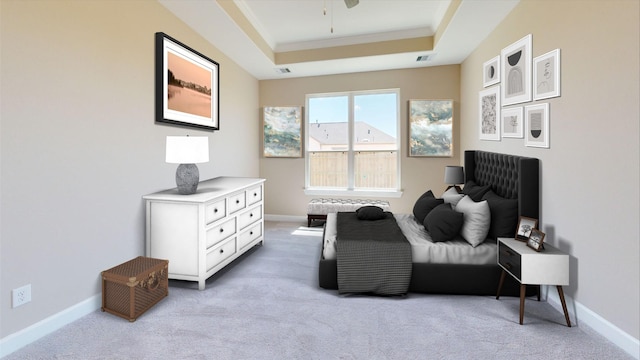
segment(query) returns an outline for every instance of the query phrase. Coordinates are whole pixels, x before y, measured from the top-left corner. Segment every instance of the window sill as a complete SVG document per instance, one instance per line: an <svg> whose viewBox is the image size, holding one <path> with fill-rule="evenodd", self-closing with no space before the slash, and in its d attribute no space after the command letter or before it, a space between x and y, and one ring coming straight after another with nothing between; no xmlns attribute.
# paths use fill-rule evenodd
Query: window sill
<svg viewBox="0 0 640 360"><path fill-rule="evenodd" d="M304 195L329 197L334 196L344 196L363 197L386 198L400 198L404 192L401 190L351 190L329 189L316 189L308 188L304 190Z"/></svg>

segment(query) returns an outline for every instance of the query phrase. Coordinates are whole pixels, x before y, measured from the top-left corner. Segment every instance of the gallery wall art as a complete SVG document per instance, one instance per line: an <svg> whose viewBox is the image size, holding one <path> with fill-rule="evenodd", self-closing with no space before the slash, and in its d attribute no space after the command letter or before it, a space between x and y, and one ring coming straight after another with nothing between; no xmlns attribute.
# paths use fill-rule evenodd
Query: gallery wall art
<svg viewBox="0 0 640 360"><path fill-rule="evenodd" d="M505 48L501 52L501 63L503 80L502 85L502 104L503 106L531 101L531 60L532 36L530 34Z"/></svg>
<svg viewBox="0 0 640 360"><path fill-rule="evenodd" d="M480 91L479 96L479 138L482 140L487 140L500 141L501 135L500 102L500 86L496 86Z"/></svg>

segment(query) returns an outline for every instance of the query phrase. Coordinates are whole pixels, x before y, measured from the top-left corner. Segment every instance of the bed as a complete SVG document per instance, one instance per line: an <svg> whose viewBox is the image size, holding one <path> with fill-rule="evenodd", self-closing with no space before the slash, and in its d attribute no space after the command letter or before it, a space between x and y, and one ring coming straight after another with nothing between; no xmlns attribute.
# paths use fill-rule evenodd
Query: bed
<svg viewBox="0 0 640 360"><path fill-rule="evenodd" d="M419 237L429 233L416 221L413 214L389 214L393 216L412 247L411 271L408 292L443 294L478 295L496 295L501 269L497 264L497 243L495 233L478 245L473 247L458 237L450 241L433 243L439 247L430 251L435 254L435 259L415 250L415 242L425 242ZM539 159L481 151L465 151L464 161L465 171L465 189L483 188L491 190L484 193L482 200L490 194L496 198L512 204L518 211L508 215L517 220L521 216L539 219ZM319 263L319 287L326 289L339 290L337 256L325 248L325 244L332 242L332 234L341 239L334 225L339 214L329 214L324 231L321 256ZM514 280L509 278L504 283L501 294L511 296L519 296L519 284ZM441 253L457 248L459 252L469 252L464 256L453 259ZM500 208L491 206L492 220L506 219ZM534 295L538 289L529 288L526 295ZM368 226L374 222L361 222ZM514 234L516 226L512 227Z"/></svg>

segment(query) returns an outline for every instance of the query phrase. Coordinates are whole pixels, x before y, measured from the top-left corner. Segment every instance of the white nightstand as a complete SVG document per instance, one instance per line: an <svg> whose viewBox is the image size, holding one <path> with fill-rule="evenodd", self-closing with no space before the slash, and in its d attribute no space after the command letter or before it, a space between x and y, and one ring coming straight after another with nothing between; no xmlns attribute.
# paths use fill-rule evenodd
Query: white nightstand
<svg viewBox="0 0 640 360"><path fill-rule="evenodd" d="M499 298L502 286L507 273L517 280L520 284L520 324L523 324L525 294L527 285L555 285L558 291L567 324L571 328L571 324L564 297L562 286L569 285L569 256L551 245L544 244L544 250L537 252L531 248L527 247L526 243L510 238L498 238L498 253L497 257L498 265L503 269L500 280L496 299Z"/></svg>

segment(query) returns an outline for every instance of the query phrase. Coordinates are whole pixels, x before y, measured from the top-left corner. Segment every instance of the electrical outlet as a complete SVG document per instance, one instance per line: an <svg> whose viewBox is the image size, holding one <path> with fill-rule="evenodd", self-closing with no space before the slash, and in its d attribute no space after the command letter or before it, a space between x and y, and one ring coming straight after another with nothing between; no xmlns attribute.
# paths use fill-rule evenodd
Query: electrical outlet
<svg viewBox="0 0 640 360"><path fill-rule="evenodd" d="M31 301L31 284L29 284L12 290L12 307L15 308L19 306L23 305Z"/></svg>

